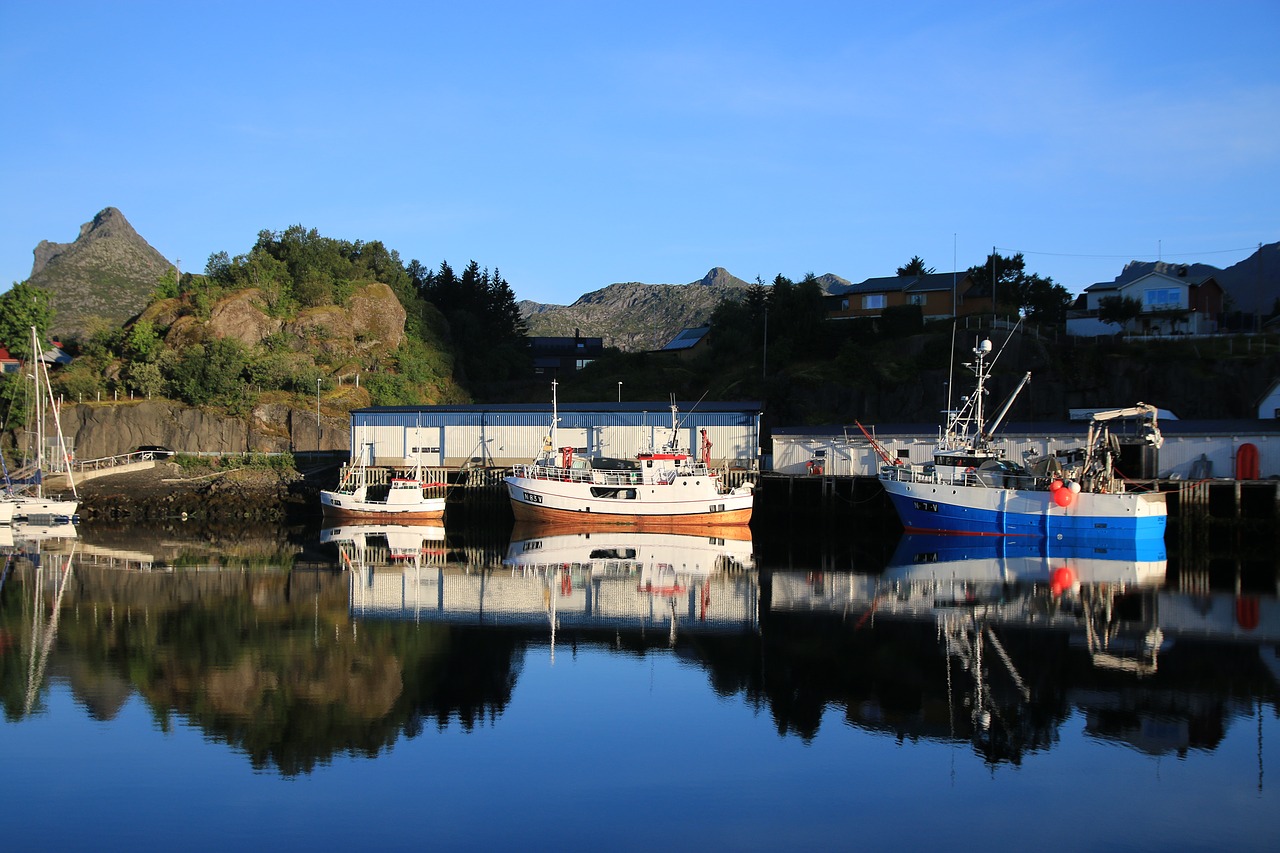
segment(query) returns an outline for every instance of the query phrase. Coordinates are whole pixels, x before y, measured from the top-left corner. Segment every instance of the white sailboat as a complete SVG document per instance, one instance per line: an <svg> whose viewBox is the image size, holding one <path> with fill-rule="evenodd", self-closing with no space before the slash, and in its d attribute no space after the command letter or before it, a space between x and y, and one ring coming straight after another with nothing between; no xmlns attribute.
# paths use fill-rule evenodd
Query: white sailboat
<svg viewBox="0 0 1280 853"><path fill-rule="evenodd" d="M71 468L71 456L61 429L59 407L54 397L36 328L32 326L31 331L33 378L35 385L35 435L34 462L31 475L33 482L28 491L18 491L10 485L0 503L11 505L11 520L38 522L65 522L74 519L78 506L78 497ZM46 407L52 415L57 441L54 449L59 469L65 472L72 498L45 496L43 482L47 466L45 439L45 425Z"/></svg>

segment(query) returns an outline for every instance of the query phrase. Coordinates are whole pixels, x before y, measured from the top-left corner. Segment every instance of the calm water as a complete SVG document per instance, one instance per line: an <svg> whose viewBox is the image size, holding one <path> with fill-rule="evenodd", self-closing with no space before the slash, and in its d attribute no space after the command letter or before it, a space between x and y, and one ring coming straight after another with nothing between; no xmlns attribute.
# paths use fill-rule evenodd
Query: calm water
<svg viewBox="0 0 1280 853"><path fill-rule="evenodd" d="M1280 846L1280 620L1274 556L1168 555L1162 547L1112 552L1054 542L1023 546L938 539L764 535L751 540L604 533L544 537L530 532L346 528L307 532L83 529L72 539L55 530L0 532L6 566L0 596L0 754L5 772L5 849L478 849L920 849L929 846L982 850L1273 850Z"/></svg>

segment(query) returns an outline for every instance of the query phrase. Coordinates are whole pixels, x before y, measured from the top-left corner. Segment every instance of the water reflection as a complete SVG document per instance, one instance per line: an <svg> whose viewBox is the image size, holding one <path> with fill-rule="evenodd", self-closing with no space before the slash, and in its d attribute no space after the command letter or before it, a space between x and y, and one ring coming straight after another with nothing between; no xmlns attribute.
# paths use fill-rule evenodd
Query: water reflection
<svg viewBox="0 0 1280 853"><path fill-rule="evenodd" d="M50 656L56 642L64 597L71 580L77 535L77 528L71 524L17 524L0 526L0 549L4 555L3 569L0 573L0 595L14 573L24 570L33 575L32 599L21 603L29 607L30 629L26 636L25 655L8 654L17 647L6 624L0 632L0 648L7 652L0 659L0 672L7 676L3 678L6 716L11 716L10 704L21 708L20 715L30 714L43 684ZM25 683L15 683L24 675L17 671L25 661ZM22 699L17 701L19 691Z"/></svg>
<svg viewBox="0 0 1280 853"><path fill-rule="evenodd" d="M768 629L806 636L818 620L844 633L840 655L854 661L846 691L816 673L813 684L784 683L781 693L816 692L820 702L844 705L849 723L898 736L967 742L988 761L1019 763L1028 752L1052 748L1073 709L1085 714L1087 734L1155 755L1215 748L1232 717L1253 717L1255 697L1274 697L1279 673L1276 645L1280 614L1276 599L1204 591L1191 594L1166 588L1167 557L1163 543L1116 549L1078 542L905 535L882 573L772 572ZM818 715L799 707L792 711L795 731L809 737L804 721ZM815 666L818 671L837 667L828 659ZM877 659L889 655L894 664L883 667Z"/></svg>
<svg viewBox="0 0 1280 853"><path fill-rule="evenodd" d="M40 714L50 679L62 679L91 717L110 721L132 695L143 699L162 729L178 717L247 755L254 767L301 774L342 754L373 756L434 726L499 726L530 650L589 644L607 653L675 655L704 673L710 690L770 714L778 732L812 740L835 709L849 726L898 738L968 745L988 763L1021 762L1028 753L1054 748L1073 713L1084 717L1086 736L1156 755L1216 749L1229 725L1277 695L1280 612L1275 596L1171 586L1164 547L1122 552L1063 542L904 536L887 564L870 573L757 568L751 538L650 534L619 530L515 530L501 540L434 527L355 525L315 532L243 531L224 540L200 530L54 532L13 528L0 544L6 560L0 597L0 703L9 722Z"/></svg>
<svg viewBox="0 0 1280 853"><path fill-rule="evenodd" d="M562 533L533 528L515 529L500 566L449 561L441 529L434 549L416 531L375 526L354 526L321 534L338 546L343 564L351 570L351 614L362 619L404 619L464 625L516 627L549 631L553 643L559 629L652 631L660 628L673 646L679 632L738 631L755 629L758 592L751 566L752 550L749 530L736 531L737 538L637 532L618 528Z"/></svg>

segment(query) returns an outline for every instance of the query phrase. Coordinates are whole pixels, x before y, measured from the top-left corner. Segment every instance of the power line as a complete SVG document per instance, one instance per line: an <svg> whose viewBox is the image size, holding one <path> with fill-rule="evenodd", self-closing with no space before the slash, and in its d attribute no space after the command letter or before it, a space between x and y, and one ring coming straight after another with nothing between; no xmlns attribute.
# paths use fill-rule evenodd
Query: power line
<svg viewBox="0 0 1280 853"><path fill-rule="evenodd" d="M1006 247L997 247L998 251L1044 256L1090 259L1117 259L1138 260L1143 257L1143 253L1125 254L1086 254L1036 251L1018 249ZM1190 252L1176 253L1174 257L1194 257L1210 255L1228 254L1246 251L1254 251L1258 250L1258 244L1238 248L1200 252Z"/></svg>

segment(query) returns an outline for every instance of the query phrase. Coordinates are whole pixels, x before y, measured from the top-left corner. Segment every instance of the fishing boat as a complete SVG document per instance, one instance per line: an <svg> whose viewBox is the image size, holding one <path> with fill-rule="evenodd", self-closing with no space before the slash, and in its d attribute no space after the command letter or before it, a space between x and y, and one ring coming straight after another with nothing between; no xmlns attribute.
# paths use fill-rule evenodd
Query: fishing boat
<svg viewBox="0 0 1280 853"><path fill-rule="evenodd" d="M375 483L367 460L372 454L372 443L362 445L358 463L348 467L337 489L320 492L322 513L326 518L343 521L368 520L376 521L441 520L446 509L446 496L442 493L428 495L428 491L441 492L448 484L440 482L425 483L422 478L421 460L418 456L413 477L391 477L387 483Z"/></svg>
<svg viewBox="0 0 1280 853"><path fill-rule="evenodd" d="M58 405L53 395L36 328L32 326L31 333L33 378L35 385L34 436L33 461L11 479L6 467L4 492L0 499L0 519L7 513L11 520L44 523L70 522L76 518L78 498L71 469L71 454L62 432ZM51 466L64 473L73 497L46 495L44 491L44 477ZM57 443L46 449L45 427L46 411L52 413Z"/></svg>
<svg viewBox="0 0 1280 853"><path fill-rule="evenodd" d="M1051 456L1023 465L1006 458L991 438L1032 374L1026 374L990 424L985 420L983 406L991 371L999 354L992 358L992 341L983 339L974 347L974 363L965 365L976 376L976 390L948 412L945 427L929 464L906 464L891 458L872 440L883 462L879 478L907 531L985 535L1086 536L1094 540L1163 539L1167 520L1166 495L1157 491L1144 491L1124 477L1116 465L1120 452L1118 424L1131 424L1136 439L1158 449L1162 442L1155 406L1139 403L1135 407L1095 412L1089 425L1085 447L1064 456Z"/></svg>
<svg viewBox="0 0 1280 853"><path fill-rule="evenodd" d="M748 525L753 508L753 485L749 483L729 489L710 467L710 441L703 429L700 459L678 444L678 407L671 402L672 421L668 441L659 448L644 448L631 459L588 458L571 447L557 448L556 427L558 420L554 381L552 425L539 456L530 464L515 465L505 481L516 521L530 523L576 523L589 516L593 524L614 524L658 532L702 529L708 526Z"/></svg>

